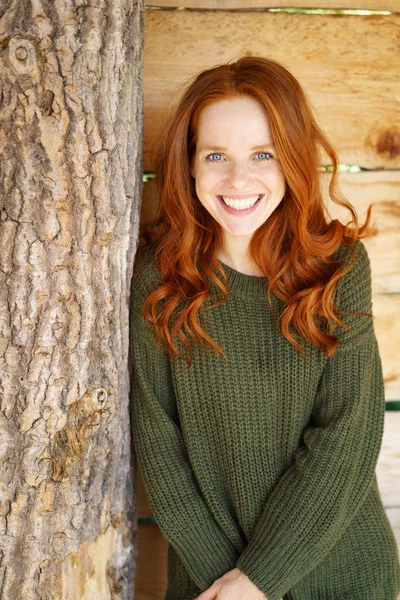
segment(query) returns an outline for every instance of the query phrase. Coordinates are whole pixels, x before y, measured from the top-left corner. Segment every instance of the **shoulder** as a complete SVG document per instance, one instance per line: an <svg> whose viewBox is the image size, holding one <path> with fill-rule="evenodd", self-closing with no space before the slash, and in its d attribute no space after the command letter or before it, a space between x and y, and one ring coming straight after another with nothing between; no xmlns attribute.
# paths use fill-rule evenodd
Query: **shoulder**
<svg viewBox="0 0 400 600"><path fill-rule="evenodd" d="M354 259L358 267L366 267L369 262L369 257L365 245L361 239L357 239L353 244L347 245L343 243L339 247L336 251L332 256L336 259L346 262L350 261L350 263Z"/></svg>
<svg viewBox="0 0 400 600"><path fill-rule="evenodd" d="M351 245L342 247L335 253L335 258L339 258L341 264L346 271L339 280L337 284L334 306L340 311L339 318L357 334L360 340L365 336L374 332L373 320L372 290L371 279L371 266L369 257L364 244L360 239ZM341 327L335 333L339 338L342 347L352 347L347 344L354 339L350 331Z"/></svg>
<svg viewBox="0 0 400 600"><path fill-rule="evenodd" d="M371 265L369 256L365 246L362 240L356 240L352 245L341 245L334 255L335 259L339 260L342 266L346 271L344 275L339 279L337 290L339 303L345 305L344 310L353 310L358 311L363 310L367 310L371 300Z"/></svg>

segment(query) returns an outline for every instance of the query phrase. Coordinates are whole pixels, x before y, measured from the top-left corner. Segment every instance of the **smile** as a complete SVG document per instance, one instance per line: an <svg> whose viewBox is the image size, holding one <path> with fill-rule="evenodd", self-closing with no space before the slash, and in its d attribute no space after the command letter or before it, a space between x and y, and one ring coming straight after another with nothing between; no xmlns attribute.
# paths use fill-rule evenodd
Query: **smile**
<svg viewBox="0 0 400 600"><path fill-rule="evenodd" d="M259 195L251 196L247 198L237 199L232 198L225 196L217 196L218 200L225 210L231 214L234 214L239 212L242 214L247 214L253 211L263 197L265 195L261 194Z"/></svg>

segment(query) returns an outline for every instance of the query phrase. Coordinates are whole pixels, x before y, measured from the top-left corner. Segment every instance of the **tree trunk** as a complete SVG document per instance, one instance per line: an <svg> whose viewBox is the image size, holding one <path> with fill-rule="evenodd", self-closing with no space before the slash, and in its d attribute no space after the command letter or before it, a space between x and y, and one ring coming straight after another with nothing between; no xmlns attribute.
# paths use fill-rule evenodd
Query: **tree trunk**
<svg viewBox="0 0 400 600"><path fill-rule="evenodd" d="M0 0L0 480L0 600L84 600L133 599L137 534L134 501L134 472L129 423L128 323L129 289L138 234L142 180L142 170L144 1L138 0Z"/></svg>

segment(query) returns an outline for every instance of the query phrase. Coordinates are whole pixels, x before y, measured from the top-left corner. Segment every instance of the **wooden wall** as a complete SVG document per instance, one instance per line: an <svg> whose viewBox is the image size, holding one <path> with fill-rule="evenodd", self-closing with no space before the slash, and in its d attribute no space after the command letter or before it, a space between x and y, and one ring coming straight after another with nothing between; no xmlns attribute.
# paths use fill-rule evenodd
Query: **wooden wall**
<svg viewBox="0 0 400 600"><path fill-rule="evenodd" d="M383 363L387 408L396 408L400 402L400 249L400 88L399 74L400 54L400 14L322 14L273 12L268 7L341 8L400 12L400 0L272 0L162 0L154 0L146 9L144 89L145 110L144 173L153 173L151 148L162 123L177 100L180 86L203 69L246 55L261 55L281 61L300 81L310 98L319 122L338 152L341 164L361 167L340 174L341 189L354 206L362 223L369 204L373 203L373 217L378 234L364 241L371 259L373 282L373 306L376 330ZM162 600L165 594L167 543L152 516L138 468L137 502L139 523L139 542L135 597L139 600ZM378 479L387 513L400 545L400 411L387 410L384 439L378 466ZM153 214L158 202L154 181L144 183L141 219L142 224ZM321 182L330 216L347 222L350 214L330 201L326 191L330 175L321 172ZM326 156L321 165L330 164Z"/></svg>
<svg viewBox="0 0 400 600"><path fill-rule="evenodd" d="M400 12L398 0L294 0L197 0L155 0L154 3L147 3L148 7L168 8L172 7L191 8L197 10L205 10L209 9L220 10L255 10L272 8L282 8L319 9L351 9L375 11L383 12L386 11Z"/></svg>

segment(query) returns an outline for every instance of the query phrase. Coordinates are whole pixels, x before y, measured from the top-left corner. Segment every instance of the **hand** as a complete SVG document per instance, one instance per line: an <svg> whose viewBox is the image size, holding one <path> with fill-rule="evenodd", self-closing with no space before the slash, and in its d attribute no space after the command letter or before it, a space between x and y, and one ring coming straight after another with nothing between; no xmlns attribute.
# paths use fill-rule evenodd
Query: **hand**
<svg viewBox="0 0 400 600"><path fill-rule="evenodd" d="M247 600L268 600L267 596L241 571L237 568L234 568L215 581L210 587L199 595L195 600L243 600L244 597Z"/></svg>

